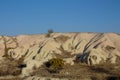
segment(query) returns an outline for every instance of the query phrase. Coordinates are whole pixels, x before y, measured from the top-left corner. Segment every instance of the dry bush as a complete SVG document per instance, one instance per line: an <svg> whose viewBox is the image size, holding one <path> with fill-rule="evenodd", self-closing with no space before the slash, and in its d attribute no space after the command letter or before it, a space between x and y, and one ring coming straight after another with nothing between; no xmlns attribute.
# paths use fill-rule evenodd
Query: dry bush
<svg viewBox="0 0 120 80"><path fill-rule="evenodd" d="M15 78L5 79L0 79L1 80L23 80L25 79L21 78L17 77L19 78Z"/></svg>
<svg viewBox="0 0 120 80"><path fill-rule="evenodd" d="M54 31L51 29L49 29L47 35L46 33L46 37L51 37L51 35Z"/></svg>
<svg viewBox="0 0 120 80"><path fill-rule="evenodd" d="M96 65L92 66L90 66L86 64L81 63L77 63L73 65L66 64L63 69L61 69L59 73L56 73L52 74L48 72L48 69L52 68L49 66L51 64L46 64L50 67L47 69L44 64L43 66L42 66L37 70L36 71L34 74L38 76L47 77L51 77L62 78L66 78L72 80L88 80L86 79L93 80L120 80L120 74L119 76L120 70L120 64L108 64L110 63Z"/></svg>
<svg viewBox="0 0 120 80"><path fill-rule="evenodd" d="M50 30L49 28L48 33L53 33L54 32L51 28Z"/></svg>
<svg viewBox="0 0 120 80"><path fill-rule="evenodd" d="M22 69L18 68L18 63L15 61L11 61L7 59L5 59L3 63L2 61L0 64L0 76L4 76L11 75L15 76L21 74L21 70Z"/></svg>
<svg viewBox="0 0 120 80"><path fill-rule="evenodd" d="M64 64L64 63L63 59L57 58L53 58L51 59L47 62L45 63L46 67L50 68L48 70L52 73L59 73L59 71L63 68Z"/></svg>
<svg viewBox="0 0 120 80"><path fill-rule="evenodd" d="M93 79L94 80L100 80L101 79L104 80L102 79L107 80L120 80L119 76L120 78L120 64L118 63L114 64L108 63L102 63L104 64L95 65L90 67L90 68L93 72L94 73L97 73L99 76L100 77L102 78L98 79L96 78L99 78L95 75L97 74L94 75L96 76L92 77L97 79Z"/></svg>

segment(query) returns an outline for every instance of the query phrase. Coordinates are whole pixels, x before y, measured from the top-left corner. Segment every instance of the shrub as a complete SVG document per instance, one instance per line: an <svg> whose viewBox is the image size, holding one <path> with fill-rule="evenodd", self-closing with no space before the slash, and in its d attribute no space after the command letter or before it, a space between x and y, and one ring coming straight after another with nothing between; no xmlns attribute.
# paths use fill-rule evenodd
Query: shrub
<svg viewBox="0 0 120 80"><path fill-rule="evenodd" d="M53 33L54 32L51 28L50 30L49 28L48 33Z"/></svg>
<svg viewBox="0 0 120 80"><path fill-rule="evenodd" d="M46 33L46 37L51 37L51 35L54 31L51 29L49 29L47 35Z"/></svg>
<svg viewBox="0 0 120 80"><path fill-rule="evenodd" d="M48 70L52 73L59 73L59 71L63 68L64 64L64 63L63 59L58 58L54 58L50 60L46 63L46 66L50 69Z"/></svg>

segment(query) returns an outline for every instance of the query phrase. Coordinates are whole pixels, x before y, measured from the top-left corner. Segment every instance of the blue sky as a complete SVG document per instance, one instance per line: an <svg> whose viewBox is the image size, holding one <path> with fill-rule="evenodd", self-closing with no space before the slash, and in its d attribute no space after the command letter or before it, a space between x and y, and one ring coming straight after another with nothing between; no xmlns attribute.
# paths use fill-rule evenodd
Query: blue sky
<svg viewBox="0 0 120 80"><path fill-rule="evenodd" d="M52 29L56 32L113 32L120 33L120 0L0 0L0 35L10 35L29 34L35 34L46 33L48 29Z"/></svg>

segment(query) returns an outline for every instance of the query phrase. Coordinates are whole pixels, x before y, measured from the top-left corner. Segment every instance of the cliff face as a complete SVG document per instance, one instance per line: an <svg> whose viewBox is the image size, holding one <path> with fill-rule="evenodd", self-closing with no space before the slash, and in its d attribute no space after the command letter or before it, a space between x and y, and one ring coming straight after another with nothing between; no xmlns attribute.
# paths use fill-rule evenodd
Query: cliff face
<svg viewBox="0 0 120 80"><path fill-rule="evenodd" d="M115 63L116 62L118 57L120 57L120 36L119 34L111 33L53 33L49 35L51 36L46 36L46 34L34 35L21 35L13 37L7 36L0 36L0 59L4 58L3 57L3 56L7 56L11 57L15 60L17 60L23 56L24 56L24 64L25 62L28 66L27 68L23 70L23 74L27 75L28 70L32 68L32 67L36 65L38 68L44 62L54 57L61 57L66 60L67 63L73 64L72 60L77 56L78 59L82 62L84 62L90 65L99 64L103 62L110 61L111 63Z"/></svg>

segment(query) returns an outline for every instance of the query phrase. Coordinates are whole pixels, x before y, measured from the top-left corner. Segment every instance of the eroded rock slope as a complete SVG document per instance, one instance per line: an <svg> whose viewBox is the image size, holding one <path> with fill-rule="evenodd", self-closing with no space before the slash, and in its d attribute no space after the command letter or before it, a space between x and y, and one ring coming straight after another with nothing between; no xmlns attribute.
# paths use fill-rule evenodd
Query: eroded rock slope
<svg viewBox="0 0 120 80"><path fill-rule="evenodd" d="M22 57L24 57L24 63L27 64L27 67L22 70L22 74L25 75L29 75L30 72L32 72L32 68L34 67L38 68L39 67L45 62L50 59L54 57L61 57L67 62L65 63L69 63L72 65L74 64L73 60L77 57L81 62L84 62L88 64L89 65L99 64L108 61L112 63L116 63L117 62L117 58L120 57L120 35L115 33L53 33L49 35L51 36L46 36L46 34L34 35L21 35L13 37L14 36L0 36L0 59L2 60L4 56L12 57L15 60L17 60L21 58Z"/></svg>

